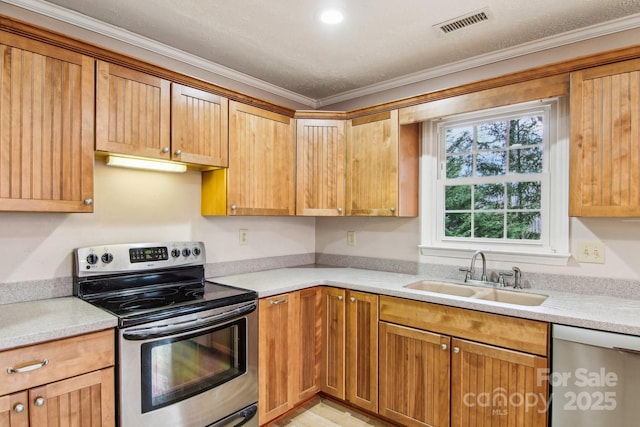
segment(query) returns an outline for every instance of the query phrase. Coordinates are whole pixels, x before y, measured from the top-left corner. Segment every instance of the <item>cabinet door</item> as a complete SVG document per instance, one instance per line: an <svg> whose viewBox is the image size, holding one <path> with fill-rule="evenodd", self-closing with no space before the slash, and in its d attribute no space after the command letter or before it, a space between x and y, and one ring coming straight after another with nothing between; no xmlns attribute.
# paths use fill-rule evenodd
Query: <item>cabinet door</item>
<svg viewBox="0 0 640 427"><path fill-rule="evenodd" d="M346 330L345 313L345 299L346 291L343 289L331 288L324 288L322 292L322 342L321 391L342 400L346 399L345 384L345 336Z"/></svg>
<svg viewBox="0 0 640 427"><path fill-rule="evenodd" d="M115 425L114 380L113 368L107 368L35 388L29 391L30 411L30 427L40 427L67 425L111 427Z"/></svg>
<svg viewBox="0 0 640 427"><path fill-rule="evenodd" d="M295 378L295 372L289 364L290 347L296 343L292 329L293 325L290 321L293 317L296 293L279 295L269 298L259 299L259 365L258 369L259 377L259 424L262 425L289 410L293 405L291 392Z"/></svg>
<svg viewBox="0 0 640 427"><path fill-rule="evenodd" d="M545 380L548 364L546 358L462 340L455 339L451 341L453 347L451 380L452 396L451 394L452 427L474 427L480 425L492 427L505 426L542 427L547 425L548 384Z"/></svg>
<svg viewBox="0 0 640 427"><path fill-rule="evenodd" d="M0 211L93 212L93 188L94 60L88 57L0 31Z"/></svg>
<svg viewBox="0 0 640 427"><path fill-rule="evenodd" d="M27 427L29 424L29 412L28 407L29 403L28 396L28 392L22 392L4 396L0 396L0 426L7 427Z"/></svg>
<svg viewBox="0 0 640 427"><path fill-rule="evenodd" d="M396 325L380 321L379 355L380 359L380 414L407 426L449 426L450 339L446 336Z"/></svg>
<svg viewBox="0 0 640 427"><path fill-rule="evenodd" d="M222 167L228 167L228 99L214 94L172 82L171 112L172 150L172 159L190 163Z"/></svg>
<svg viewBox="0 0 640 427"><path fill-rule="evenodd" d="M347 339L346 343L347 349L347 400L356 405L373 412L378 412L378 295L352 291L348 291L347 310Z"/></svg>
<svg viewBox="0 0 640 427"><path fill-rule="evenodd" d="M227 183L227 197L228 215L295 215L295 147L293 119L282 115L232 101L230 101L229 158L229 165Z"/></svg>
<svg viewBox="0 0 640 427"><path fill-rule="evenodd" d="M345 196L344 192L345 186L344 164L345 148L345 136L344 132L345 124L344 120L305 119L297 119L296 147L297 151L296 210L296 215L321 216L344 216Z"/></svg>
<svg viewBox="0 0 640 427"><path fill-rule="evenodd" d="M576 72L571 75L571 115L570 216L615 217L632 217L640 215L640 60L632 60Z"/></svg>
<svg viewBox="0 0 640 427"><path fill-rule="evenodd" d="M295 404L303 401L313 396L319 391L321 347L321 288L311 288L297 292L297 303L293 310L294 316L290 324L294 325L294 331L297 342L290 347L290 365L296 368L296 374L293 395Z"/></svg>
<svg viewBox="0 0 640 427"><path fill-rule="evenodd" d="M96 150L139 156L164 159L171 159L170 142L170 82L160 78L113 64L97 61L96 89Z"/></svg>

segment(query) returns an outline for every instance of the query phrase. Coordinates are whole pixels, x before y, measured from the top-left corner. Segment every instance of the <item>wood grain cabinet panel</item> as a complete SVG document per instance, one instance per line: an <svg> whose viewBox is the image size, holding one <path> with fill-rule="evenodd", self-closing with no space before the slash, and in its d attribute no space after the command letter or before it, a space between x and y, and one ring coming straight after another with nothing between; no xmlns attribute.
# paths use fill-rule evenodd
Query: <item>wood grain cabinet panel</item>
<svg viewBox="0 0 640 427"><path fill-rule="evenodd" d="M321 331L321 289L315 287L298 291L297 303L293 311L294 317L292 324L298 326L294 329L296 341L291 358L292 366L296 367L294 390L294 402L301 402L308 399L317 394L320 388Z"/></svg>
<svg viewBox="0 0 640 427"><path fill-rule="evenodd" d="M297 151L296 210L296 215L319 216L343 216L345 212L345 175L344 171L345 153L345 120L309 119L297 119L296 146Z"/></svg>
<svg viewBox="0 0 640 427"><path fill-rule="evenodd" d="M228 167L228 99L205 91L178 84L172 82L171 111L171 139L172 159L189 163L221 167Z"/></svg>
<svg viewBox="0 0 640 427"><path fill-rule="evenodd" d="M94 62L91 58L49 45L0 31L0 211L93 212L93 203L94 76Z"/></svg>
<svg viewBox="0 0 640 427"><path fill-rule="evenodd" d="M347 121L346 183L347 215L352 216L418 216L418 172L419 150L419 124L414 124L399 126L398 110L367 116Z"/></svg>
<svg viewBox="0 0 640 427"><path fill-rule="evenodd" d="M449 426L450 363L450 337L384 322L380 322L380 414L407 426Z"/></svg>
<svg viewBox="0 0 640 427"><path fill-rule="evenodd" d="M346 331L346 290L337 288L325 287L322 291L322 350L321 381L320 386L322 392L340 399L346 399L345 373L346 365L345 343Z"/></svg>
<svg viewBox="0 0 640 427"><path fill-rule="evenodd" d="M590 217L640 217L640 60L636 59L575 72L571 74L571 118L570 215Z"/></svg>
<svg viewBox="0 0 640 427"><path fill-rule="evenodd" d="M168 160L172 159L171 152L170 129L171 102L170 81L124 67L97 60L96 92L96 150L101 151Z"/></svg>
<svg viewBox="0 0 640 427"><path fill-rule="evenodd" d="M29 427L29 402L28 391L22 392L4 396L0 396L0 426L5 427Z"/></svg>
<svg viewBox="0 0 640 427"><path fill-rule="evenodd" d="M279 216L295 214L295 136L294 119L289 117L233 101L229 101L229 169L204 172L202 179L202 199L201 210L203 215L270 215Z"/></svg>
<svg viewBox="0 0 640 427"><path fill-rule="evenodd" d="M475 427L479 425L490 427L511 426L534 427L543 427L547 425L548 382L545 380L549 359L533 355L457 339L452 339L452 386L451 405L452 427Z"/></svg>

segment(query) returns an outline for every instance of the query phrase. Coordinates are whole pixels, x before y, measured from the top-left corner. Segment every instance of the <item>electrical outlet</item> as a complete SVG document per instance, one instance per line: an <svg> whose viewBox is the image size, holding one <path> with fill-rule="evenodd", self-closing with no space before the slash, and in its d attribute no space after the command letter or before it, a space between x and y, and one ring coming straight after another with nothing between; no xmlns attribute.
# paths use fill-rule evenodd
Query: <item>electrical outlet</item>
<svg viewBox="0 0 640 427"><path fill-rule="evenodd" d="M239 244L242 245L248 245L248 229L239 229Z"/></svg>
<svg viewBox="0 0 640 427"><path fill-rule="evenodd" d="M356 246L356 232L354 231L347 231L347 245L350 246Z"/></svg>
<svg viewBox="0 0 640 427"><path fill-rule="evenodd" d="M581 241L578 245L578 249L577 258L578 262L586 263L590 263L605 264L605 251L606 251L604 243L597 241Z"/></svg>

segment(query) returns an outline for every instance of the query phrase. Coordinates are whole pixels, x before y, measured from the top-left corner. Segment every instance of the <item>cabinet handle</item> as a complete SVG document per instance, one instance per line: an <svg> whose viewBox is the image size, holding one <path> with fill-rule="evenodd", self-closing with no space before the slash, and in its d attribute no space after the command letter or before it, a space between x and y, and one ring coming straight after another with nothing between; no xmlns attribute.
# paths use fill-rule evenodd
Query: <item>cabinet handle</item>
<svg viewBox="0 0 640 427"><path fill-rule="evenodd" d="M169 151L169 147L166 147L166 146L162 148L162 153L169 153L170 149Z"/></svg>
<svg viewBox="0 0 640 427"><path fill-rule="evenodd" d="M29 363L29 364L18 367L17 368L11 367L10 366L7 370L8 374L21 373L32 371L41 368L45 366L49 363L48 359L43 359L42 361L33 363L33 362Z"/></svg>
<svg viewBox="0 0 640 427"><path fill-rule="evenodd" d="M340 208L337 208L338 213L342 213L342 208L338 207Z"/></svg>
<svg viewBox="0 0 640 427"><path fill-rule="evenodd" d="M441 344L441 349L446 351L448 347L447 344L443 344L445 343Z"/></svg>
<svg viewBox="0 0 640 427"><path fill-rule="evenodd" d="M280 298L282 299L275 300L271 300L270 303L272 305L276 305L281 304L286 302L286 298Z"/></svg>
<svg viewBox="0 0 640 427"><path fill-rule="evenodd" d="M391 207L390 210L392 213L396 211L396 208L395 207Z"/></svg>
<svg viewBox="0 0 640 427"><path fill-rule="evenodd" d="M343 296L339 295L341 296L338 296L338 300L341 301L343 300Z"/></svg>
<svg viewBox="0 0 640 427"><path fill-rule="evenodd" d="M87 199L83 199L85 200L83 201L85 205L89 206L93 204L93 199L91 198L85 198Z"/></svg>
<svg viewBox="0 0 640 427"><path fill-rule="evenodd" d="M234 204L233 204L230 206L231 210L235 211L237 208L238 207Z"/></svg>
<svg viewBox="0 0 640 427"><path fill-rule="evenodd" d="M39 397L34 400L34 405L38 407L44 406L45 402L46 404L46 399L43 397Z"/></svg>
<svg viewBox="0 0 640 427"><path fill-rule="evenodd" d="M18 403L13 407L13 411L18 414L19 414L25 411L26 408L24 404Z"/></svg>
<svg viewBox="0 0 640 427"><path fill-rule="evenodd" d="M458 347L454 347L453 350L454 353L458 353L460 352L460 348Z"/></svg>
<svg viewBox="0 0 640 427"><path fill-rule="evenodd" d="M353 302L357 301L356 300L356 298L354 297L350 297L350 301Z"/></svg>
<svg viewBox="0 0 640 427"><path fill-rule="evenodd" d="M177 149L174 154L177 156L180 156L182 152L180 149Z"/></svg>

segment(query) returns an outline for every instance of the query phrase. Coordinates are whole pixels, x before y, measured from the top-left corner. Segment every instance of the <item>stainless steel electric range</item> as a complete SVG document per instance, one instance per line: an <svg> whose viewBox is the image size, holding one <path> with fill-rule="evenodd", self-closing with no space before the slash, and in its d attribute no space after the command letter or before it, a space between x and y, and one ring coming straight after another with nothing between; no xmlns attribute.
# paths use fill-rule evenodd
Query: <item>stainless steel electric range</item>
<svg viewBox="0 0 640 427"><path fill-rule="evenodd" d="M203 242L159 242L147 243L104 245L75 249L74 295L117 316L117 417L120 427L160 426L185 427L257 426L258 379L257 374L257 294L253 291L209 282L204 279L205 249Z"/></svg>

